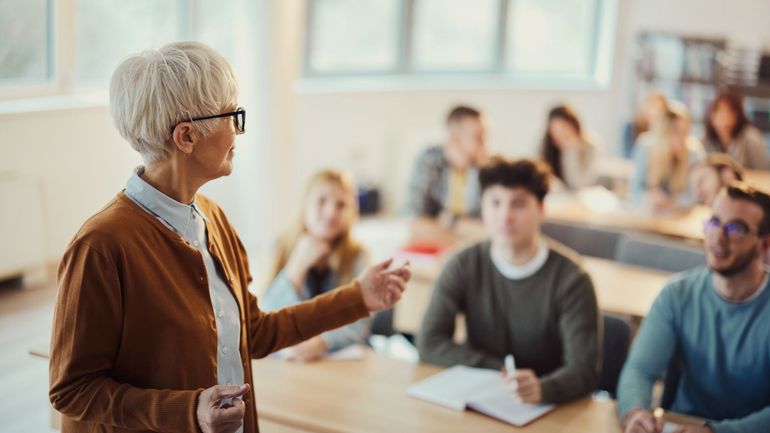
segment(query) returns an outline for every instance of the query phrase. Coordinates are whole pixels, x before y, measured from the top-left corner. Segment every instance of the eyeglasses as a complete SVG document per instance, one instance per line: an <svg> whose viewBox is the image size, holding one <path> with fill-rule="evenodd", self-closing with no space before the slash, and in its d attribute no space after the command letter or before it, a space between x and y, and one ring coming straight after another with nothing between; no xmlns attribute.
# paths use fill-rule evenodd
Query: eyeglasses
<svg viewBox="0 0 770 433"><path fill-rule="evenodd" d="M236 134L240 135L245 132L245 109L242 107L238 107L236 111L223 113L219 114L206 116L196 117L189 119L189 121L197 121L218 118L228 117L232 116Z"/></svg>
<svg viewBox="0 0 770 433"><path fill-rule="evenodd" d="M706 236L711 236L719 234L724 234L730 241L737 242L742 240L749 235L759 235L758 230L752 230L744 223L740 221L732 221L723 223L715 216L704 222L703 226L704 232Z"/></svg>

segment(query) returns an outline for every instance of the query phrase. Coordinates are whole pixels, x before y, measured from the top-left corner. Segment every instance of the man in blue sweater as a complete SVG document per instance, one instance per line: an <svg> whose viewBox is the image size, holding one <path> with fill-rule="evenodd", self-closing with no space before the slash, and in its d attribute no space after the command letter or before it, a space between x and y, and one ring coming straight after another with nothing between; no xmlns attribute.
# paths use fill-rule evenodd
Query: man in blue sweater
<svg viewBox="0 0 770 433"><path fill-rule="evenodd" d="M619 410L625 433L659 433L662 428L660 420L654 418L650 411L652 386L670 367L679 371L670 410L706 419L701 427L682 427L681 432L748 433L770 432L770 295L769 270L762 262L761 255L770 245L770 196L741 183L734 183L722 190L713 203L712 216L704 225L707 267L700 267L674 277L658 296L642 325L620 379L618 397Z"/></svg>

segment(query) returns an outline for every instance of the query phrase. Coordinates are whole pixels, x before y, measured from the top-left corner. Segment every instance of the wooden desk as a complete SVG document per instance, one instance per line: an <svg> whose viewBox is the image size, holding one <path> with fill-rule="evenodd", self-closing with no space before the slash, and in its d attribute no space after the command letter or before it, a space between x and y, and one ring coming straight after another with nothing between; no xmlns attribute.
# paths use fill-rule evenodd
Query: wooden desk
<svg viewBox="0 0 770 433"><path fill-rule="evenodd" d="M766 192L770 193L770 171L762 170L746 170L744 174L744 180L751 185Z"/></svg>
<svg viewBox="0 0 770 433"><path fill-rule="evenodd" d="M277 423L260 417L259 422L259 431L262 433L314 433L314 432L307 430L297 428L289 425Z"/></svg>
<svg viewBox="0 0 770 433"><path fill-rule="evenodd" d="M546 199L545 208L546 218L551 221L578 224L622 230L627 230L662 235L700 242L704 239L702 228L703 221L709 218L711 211L708 207L698 206L693 209L656 214L647 211L636 209L631 209L615 203L609 203L605 206L598 202L592 207L587 206L591 199L580 198L577 194L562 193L550 196Z"/></svg>
<svg viewBox="0 0 770 433"><path fill-rule="evenodd" d="M646 315L654 300L672 274L667 272L653 270L619 263L604 259L583 256L583 265L592 277L600 309L607 312L628 315L640 318ZM441 265L438 261L432 266L415 266L413 270L413 278L394 311L394 327L397 331L415 334L419 330L423 317L431 298L434 284L441 270Z"/></svg>
<svg viewBox="0 0 770 433"><path fill-rule="evenodd" d="M614 401L599 401L588 398L564 405L523 428L517 428L473 412L459 412L406 396L406 387L439 371L439 367L396 360L369 352L363 361L324 361L307 364L292 363L271 359L255 360L253 364L257 405L260 419L296 429L324 433L376 433L409 432L432 433L463 433L474 432L497 433L519 431L525 433L567 432L582 433L621 433Z"/></svg>

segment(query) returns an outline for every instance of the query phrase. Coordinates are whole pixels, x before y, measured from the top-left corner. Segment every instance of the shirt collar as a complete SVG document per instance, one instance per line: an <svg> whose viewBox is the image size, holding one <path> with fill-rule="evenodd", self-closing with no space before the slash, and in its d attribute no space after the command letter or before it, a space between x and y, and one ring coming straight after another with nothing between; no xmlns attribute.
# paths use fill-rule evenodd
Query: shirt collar
<svg viewBox="0 0 770 433"><path fill-rule="evenodd" d="M206 217L199 209L195 201L189 205L181 203L169 197L158 190L141 178L141 175L144 171L144 167L140 166L135 170L127 181L124 193L146 209L164 221L176 231L181 234L189 228L189 223L195 212L207 221Z"/></svg>

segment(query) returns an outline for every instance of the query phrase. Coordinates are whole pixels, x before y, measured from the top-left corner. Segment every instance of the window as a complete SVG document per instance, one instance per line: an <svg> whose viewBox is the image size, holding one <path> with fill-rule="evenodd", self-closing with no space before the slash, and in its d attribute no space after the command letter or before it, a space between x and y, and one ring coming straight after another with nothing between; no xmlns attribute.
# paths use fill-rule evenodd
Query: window
<svg viewBox="0 0 770 433"><path fill-rule="evenodd" d="M494 67L496 56L496 37L498 33L497 17L499 0L420 0L416 2L414 11L413 62L414 68L418 70L444 70L448 71L467 70L487 70Z"/></svg>
<svg viewBox="0 0 770 433"><path fill-rule="evenodd" d="M179 39L183 34L181 30L181 15L178 11L180 1L175 0L77 0L77 81L81 84L97 84L102 85L108 81L112 73L120 62L129 55L150 47L159 47L165 43Z"/></svg>
<svg viewBox="0 0 770 433"><path fill-rule="evenodd" d="M52 51L50 29L50 16L51 6L49 0L1 0L0 5L0 40L4 41L0 45L0 86L43 83L49 80L52 75Z"/></svg>
<svg viewBox="0 0 770 433"><path fill-rule="evenodd" d="M557 73L584 75L592 74L597 12L597 0L516 0L511 3L508 15L509 28L506 37L508 38L507 69L525 73Z"/></svg>
<svg viewBox="0 0 770 433"><path fill-rule="evenodd" d="M308 66L314 73L321 74L333 72L360 73L386 71L394 71L399 65L399 51L398 29L402 7L401 0L319 0L314 2L310 11L313 24L309 30L308 42L312 47Z"/></svg>
<svg viewBox="0 0 770 433"><path fill-rule="evenodd" d="M92 88L104 91L115 68L126 57L152 47L156 48L173 41L194 39L209 44L234 62L236 32L234 23L243 4L240 0L60 0L0 0L0 66L0 98L11 98L66 94L85 89Z"/></svg>
<svg viewBox="0 0 770 433"><path fill-rule="evenodd" d="M370 75L431 77L473 73L514 81L529 82L536 80L568 80L580 83L608 83L618 0L308 0L309 11L306 32L305 77Z"/></svg>

